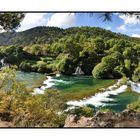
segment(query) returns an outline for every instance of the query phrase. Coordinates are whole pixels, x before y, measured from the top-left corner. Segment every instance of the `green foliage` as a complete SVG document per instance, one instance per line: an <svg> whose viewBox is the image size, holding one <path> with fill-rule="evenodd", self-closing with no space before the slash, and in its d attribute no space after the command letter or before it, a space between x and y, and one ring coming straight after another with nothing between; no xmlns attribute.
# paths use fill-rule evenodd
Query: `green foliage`
<svg viewBox="0 0 140 140"><path fill-rule="evenodd" d="M20 26L20 22L21 22L25 15L22 13L0 13L0 24L4 30L10 31L16 29Z"/></svg>
<svg viewBox="0 0 140 140"><path fill-rule="evenodd" d="M45 45L41 44L43 45L38 44L34 44L29 46L24 47L24 51L25 51L33 55L39 56L46 55L49 53L48 46L50 45L46 44Z"/></svg>
<svg viewBox="0 0 140 140"><path fill-rule="evenodd" d="M68 75L73 73L74 71L74 64L71 58L67 55L60 55L58 59L59 61L57 67L58 71L62 72L60 73L68 74Z"/></svg>
<svg viewBox="0 0 140 140"><path fill-rule="evenodd" d="M24 93L24 94L0 94L0 118L3 120L12 122L15 127L63 127L65 118L65 114L57 113L59 112L61 107L62 107L62 103L60 103L60 98L62 102L62 97L61 99L60 95L52 93L53 91L52 92L44 94L45 95L37 95L39 96ZM50 102L50 101L54 101L55 102ZM49 93L49 97L48 95Z"/></svg>
<svg viewBox="0 0 140 140"><path fill-rule="evenodd" d="M5 61L11 64L16 64L21 70L26 71L30 71L48 73L55 73L57 70L61 73L70 75L75 72L76 67L80 66L85 74L90 76L92 73L95 78L120 78L124 76L129 78L130 80L139 81L139 74L140 48L140 40L135 38L130 37L120 34L111 32L104 29L92 27L75 27L66 29L62 29L54 27L36 27L23 32L15 33L0 34L0 45L4 45L0 47L0 58L6 56ZM10 46L4 46L8 44Z"/></svg>
<svg viewBox="0 0 140 140"><path fill-rule="evenodd" d="M17 81L16 77L16 73L14 69L7 68L3 68L0 72L0 80L1 78L0 85L0 91L3 93L9 94L12 93L18 93L16 94L22 93L24 94L26 92L24 83L22 83L18 81Z"/></svg>
<svg viewBox="0 0 140 140"><path fill-rule="evenodd" d="M106 47L103 39L101 38L97 38L93 40L93 47L94 51L98 54L103 54Z"/></svg>
<svg viewBox="0 0 140 140"><path fill-rule="evenodd" d="M94 113L94 112L93 108L91 108L87 106L83 106L81 107L80 107L73 109L68 112L70 114L74 114L75 116L75 114L79 117L83 116L88 117L93 117Z"/></svg>
<svg viewBox="0 0 140 140"><path fill-rule="evenodd" d="M29 72L31 71L31 65L28 61L24 61L20 64L19 68L24 71Z"/></svg>
<svg viewBox="0 0 140 140"><path fill-rule="evenodd" d="M85 44L85 46L81 52L80 50L79 57L80 62L79 62L81 67L85 74L89 75L90 73L90 76L93 69L97 62L98 61L100 60L97 60L97 55L95 51L94 51L92 46L88 46L90 45L85 42L84 46Z"/></svg>
<svg viewBox="0 0 140 140"><path fill-rule="evenodd" d="M55 27L38 27L34 28L21 32L6 33L0 34L0 45L12 45L25 46L37 44L46 44L51 43L55 40L63 36L64 32L63 34L63 29L62 29Z"/></svg>
<svg viewBox="0 0 140 140"><path fill-rule="evenodd" d="M104 63L99 63L99 64L95 66L92 72L92 73L94 77L99 79L106 78L109 76L105 74L109 73L108 72L108 66Z"/></svg>
<svg viewBox="0 0 140 140"><path fill-rule="evenodd" d="M130 79L125 76L124 76L121 78L120 85L126 84L128 81Z"/></svg>
<svg viewBox="0 0 140 140"><path fill-rule="evenodd" d="M1 46L0 48L1 58L5 58L5 60L7 63L14 64L18 64L16 65L21 64L19 63L25 59L32 59L33 57L33 56L24 51L22 47L15 46L11 45L12 46Z"/></svg>
<svg viewBox="0 0 140 140"><path fill-rule="evenodd" d="M138 66L134 71L132 77L133 81L138 82L140 82L140 62Z"/></svg>
<svg viewBox="0 0 140 140"><path fill-rule="evenodd" d="M38 70L37 69L38 72L51 73L52 72L52 68L48 65L47 64L46 62L42 61L37 61L37 62L36 66Z"/></svg>
<svg viewBox="0 0 140 140"><path fill-rule="evenodd" d="M61 95L57 90L48 90L45 94L41 95L36 95L28 94L28 92L25 87L21 82L16 80L15 74L15 70L13 70L6 68L7 69L3 69L0 73L0 79L2 79L0 85L0 119L4 121L9 121L16 127L63 127L65 118L65 114L61 113L64 108L65 108L64 99Z"/></svg>
<svg viewBox="0 0 140 140"><path fill-rule="evenodd" d="M127 108L134 111L139 112L140 112L140 101L138 101L127 105Z"/></svg>
<svg viewBox="0 0 140 140"><path fill-rule="evenodd" d="M42 59L40 60L48 63L54 60L53 59L52 57L42 57L39 59Z"/></svg>
<svg viewBox="0 0 140 140"><path fill-rule="evenodd" d="M119 65L120 65L121 58L121 54L117 52L116 52L112 53L112 54L102 58L101 63L100 63L94 67L93 71L92 72L94 77L97 78L114 78L119 77L120 74L116 71L115 72L115 68Z"/></svg>
<svg viewBox="0 0 140 140"><path fill-rule="evenodd" d="M45 72L46 68L46 63L42 61L39 61L37 62L38 72Z"/></svg>

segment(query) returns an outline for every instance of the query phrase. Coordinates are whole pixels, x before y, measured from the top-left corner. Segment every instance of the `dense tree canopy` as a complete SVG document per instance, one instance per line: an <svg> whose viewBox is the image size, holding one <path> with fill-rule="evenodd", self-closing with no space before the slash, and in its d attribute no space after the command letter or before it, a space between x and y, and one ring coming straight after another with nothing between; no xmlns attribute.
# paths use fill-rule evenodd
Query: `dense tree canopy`
<svg viewBox="0 0 140 140"><path fill-rule="evenodd" d="M17 64L18 68L24 71L31 71L47 73L53 73L58 72L71 75L75 72L77 66L80 66L85 74L90 76L92 73L95 78L119 78L123 76L129 77L131 80L138 81L140 80L139 75L140 47L140 39L131 37L121 34L114 33L110 31L104 29L93 27L74 27L66 29L62 29L54 27L37 27L23 32L17 33L0 34L0 42L3 46L0 47L0 58L6 55L6 62L12 64Z"/></svg>
<svg viewBox="0 0 140 140"><path fill-rule="evenodd" d="M25 15L26 14L20 13L0 13L0 26L1 26L3 30L10 31L12 31L16 29L20 26L20 22L21 22Z"/></svg>

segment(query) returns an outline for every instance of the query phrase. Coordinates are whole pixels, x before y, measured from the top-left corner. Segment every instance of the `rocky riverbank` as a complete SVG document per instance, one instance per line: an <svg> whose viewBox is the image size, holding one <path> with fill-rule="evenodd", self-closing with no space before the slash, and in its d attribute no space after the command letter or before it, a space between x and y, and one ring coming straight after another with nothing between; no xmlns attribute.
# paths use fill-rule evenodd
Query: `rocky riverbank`
<svg viewBox="0 0 140 140"><path fill-rule="evenodd" d="M3 121L0 120L0 128L3 128L14 127L12 123L11 122Z"/></svg>
<svg viewBox="0 0 140 140"><path fill-rule="evenodd" d="M83 117L85 116L79 117L75 115L69 115L65 121L65 123L64 127L85 127L102 128L118 128L123 127L121 128L134 127L140 127L140 112L136 112L127 109L122 112L118 113L110 112L96 112L94 116L92 117Z"/></svg>

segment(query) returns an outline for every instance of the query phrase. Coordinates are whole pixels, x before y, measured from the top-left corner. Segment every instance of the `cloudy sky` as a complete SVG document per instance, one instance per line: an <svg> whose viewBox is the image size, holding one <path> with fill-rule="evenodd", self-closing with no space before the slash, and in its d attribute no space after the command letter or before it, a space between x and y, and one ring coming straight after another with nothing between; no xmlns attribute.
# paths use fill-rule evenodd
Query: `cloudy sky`
<svg viewBox="0 0 140 140"><path fill-rule="evenodd" d="M140 37L140 20L137 20L134 16L132 17L125 16L120 14L113 14L112 21L113 22L102 22L102 19L98 17L100 16L99 13L95 13L92 17L88 16L90 15L86 13L81 14L83 13L27 13L24 19L21 23L21 27L16 31L23 31L30 28L38 26L54 26L62 28L66 28L76 26L84 26L101 27L114 32L117 32L129 35L129 36Z"/></svg>

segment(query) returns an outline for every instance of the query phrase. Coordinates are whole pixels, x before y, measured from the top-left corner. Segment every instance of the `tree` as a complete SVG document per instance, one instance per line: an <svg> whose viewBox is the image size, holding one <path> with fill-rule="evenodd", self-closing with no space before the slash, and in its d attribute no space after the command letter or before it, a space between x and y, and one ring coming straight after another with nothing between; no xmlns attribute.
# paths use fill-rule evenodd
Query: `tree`
<svg viewBox="0 0 140 140"><path fill-rule="evenodd" d="M93 76L94 77L98 79L107 78L108 78L109 71L109 67L108 66L106 63L100 63L98 64L94 67L94 68L92 72Z"/></svg>
<svg viewBox="0 0 140 140"><path fill-rule="evenodd" d="M93 40L93 44L94 50L97 54L103 54L105 49L105 44L103 39L101 38L97 38Z"/></svg>
<svg viewBox="0 0 140 140"><path fill-rule="evenodd" d="M115 68L119 66L120 66L122 57L120 53L119 52L116 52L112 53L112 54L102 58L102 59L101 63L97 64L94 68L92 72L92 73L95 78L119 78L121 77L121 73L118 73Z"/></svg>
<svg viewBox="0 0 140 140"><path fill-rule="evenodd" d="M30 72L31 70L31 64L29 62L25 61L23 61L19 66L19 68L23 71Z"/></svg>
<svg viewBox="0 0 140 140"><path fill-rule="evenodd" d="M74 71L75 66L73 62L72 58L71 58L67 55L60 55L59 58L58 66L57 67L58 71L64 74L71 75Z"/></svg>
<svg viewBox="0 0 140 140"><path fill-rule="evenodd" d="M18 81L16 77L16 73L15 69L5 68L3 68L0 72L0 80L1 78L0 85L0 92L5 94L9 94L14 93L19 94L22 93L20 94L24 93L23 94L26 92L25 85L21 82Z"/></svg>
<svg viewBox="0 0 140 140"><path fill-rule="evenodd" d="M132 80L136 82L140 82L140 62L138 66L136 69L135 69L133 73Z"/></svg>
<svg viewBox="0 0 140 140"><path fill-rule="evenodd" d="M102 19L103 22L110 21L112 21L112 16L114 15L110 12L106 12L104 13L99 13L98 16L101 20ZM118 14L124 15L130 17L134 17L139 20L140 20L140 13L138 12L121 12ZM88 13L90 17L93 17L94 13L90 12L91 13Z"/></svg>
<svg viewBox="0 0 140 140"><path fill-rule="evenodd" d="M0 13L0 26L1 26L3 30L10 31L12 31L16 29L20 26L20 23L23 19L25 15L24 13Z"/></svg>
<svg viewBox="0 0 140 140"><path fill-rule="evenodd" d="M98 61L100 60L97 59L97 55L93 48L93 45L91 43L85 42L84 45L85 45L83 49L79 54L79 57L80 65L82 69L85 74L90 75L91 74L93 69L97 62Z"/></svg>

